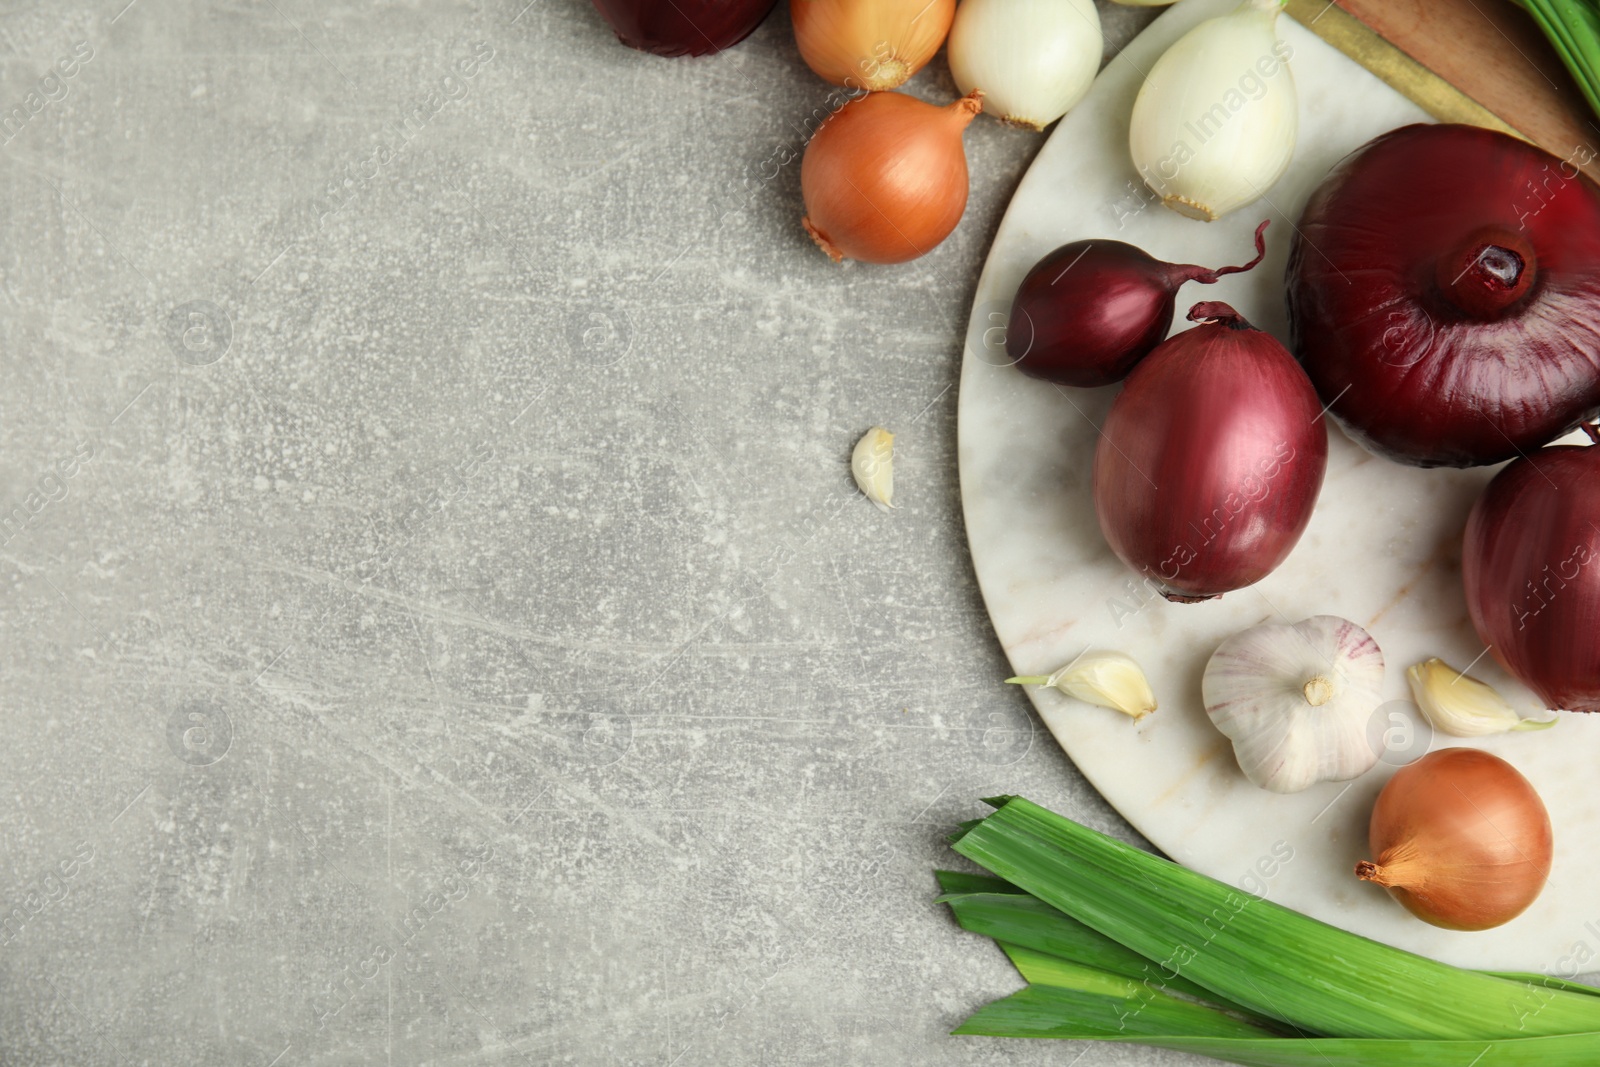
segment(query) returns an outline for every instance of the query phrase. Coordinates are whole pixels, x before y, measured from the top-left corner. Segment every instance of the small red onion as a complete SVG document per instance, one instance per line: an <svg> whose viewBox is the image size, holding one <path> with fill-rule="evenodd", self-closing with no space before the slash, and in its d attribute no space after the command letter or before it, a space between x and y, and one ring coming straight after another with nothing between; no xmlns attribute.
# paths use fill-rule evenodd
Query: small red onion
<svg viewBox="0 0 1600 1067"><path fill-rule="evenodd" d="M777 0L594 0L595 6L612 28L620 41L629 47L667 57L708 55L733 46L750 34L767 17Z"/></svg>
<svg viewBox="0 0 1600 1067"><path fill-rule="evenodd" d="M1269 335L1254 328L1225 303L1194 304L1187 317L1202 324L1168 339L1135 367L1105 420L1095 457L1094 480L1096 510L1103 533L1118 556L1156 585L1170 601L1204 601L1259 581L1279 565L1296 544L1310 519L1326 468L1327 437L1320 404L1309 381L1285 348Z"/></svg>
<svg viewBox="0 0 1600 1067"><path fill-rule="evenodd" d="M1262 221L1255 234L1256 257L1242 266L1215 268L1161 262L1135 246L1115 240L1084 240L1063 245L1041 259L1024 278L1012 306L1006 334L1007 355L1021 370L1035 377L1077 387L1097 387L1120 381L1167 336L1172 324L1176 292L1184 282L1213 283L1223 276L1253 269L1265 255L1264 233L1269 221Z"/></svg>
<svg viewBox="0 0 1600 1067"><path fill-rule="evenodd" d="M1488 129L1458 125L1413 125L1382 135L1340 162L1313 194L1298 225L1287 274L1292 346L1324 400L1350 435L1376 454L1417 466L1474 466L1504 461L1544 445L1600 411L1600 188L1573 166L1521 140Z"/></svg>
<svg viewBox="0 0 1600 1067"><path fill-rule="evenodd" d="M1478 635L1500 663L1553 708L1577 711L1600 711L1600 446L1548 446L1508 465L1490 483L1470 513L1464 538L1463 575L1468 609ZM1590 435L1600 441L1600 431L1590 428Z"/></svg>

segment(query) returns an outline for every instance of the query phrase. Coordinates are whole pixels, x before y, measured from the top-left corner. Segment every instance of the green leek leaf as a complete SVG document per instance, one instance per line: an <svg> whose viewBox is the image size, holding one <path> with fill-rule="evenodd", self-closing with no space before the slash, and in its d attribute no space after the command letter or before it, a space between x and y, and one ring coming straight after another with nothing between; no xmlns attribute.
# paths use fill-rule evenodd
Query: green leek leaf
<svg viewBox="0 0 1600 1067"><path fill-rule="evenodd" d="M957 1035L1089 1039L1133 1039L1167 1037L1174 1035L1264 1039L1276 1035L1214 1009L1147 991L1145 999L1132 999L1033 984L1012 995L984 1006L952 1032Z"/></svg>
<svg viewBox="0 0 1600 1067"><path fill-rule="evenodd" d="M934 873L941 889L941 893L946 895L972 893L1000 893L1025 894L1025 891L1001 879L986 875L936 869Z"/></svg>
<svg viewBox="0 0 1600 1067"><path fill-rule="evenodd" d="M957 852L1156 964L1163 974L1176 974L1252 1012L1313 1033L1352 1038L1509 1039L1600 1031L1600 999L1585 994L1458 969L1342 931L1125 845L1018 797L973 827L954 845Z"/></svg>
<svg viewBox="0 0 1600 1067"><path fill-rule="evenodd" d="M1238 1011L1246 1009L1181 976L1163 971L1148 959L1034 897L1017 893L948 895L939 899L949 904L961 928L1053 956L1069 962L1118 975L1156 988L1179 992Z"/></svg>

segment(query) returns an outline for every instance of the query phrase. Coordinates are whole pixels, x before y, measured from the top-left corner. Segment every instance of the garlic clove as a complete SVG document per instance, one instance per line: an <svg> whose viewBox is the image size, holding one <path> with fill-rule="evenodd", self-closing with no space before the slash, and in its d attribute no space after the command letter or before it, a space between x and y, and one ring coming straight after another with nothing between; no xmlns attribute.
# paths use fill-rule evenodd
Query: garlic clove
<svg viewBox="0 0 1600 1067"><path fill-rule="evenodd" d="M1491 686L1456 670L1436 656L1408 668L1407 675L1414 700L1431 726L1444 733L1464 737L1492 735L1511 731L1544 729L1554 725L1559 719L1525 719Z"/></svg>
<svg viewBox="0 0 1600 1067"><path fill-rule="evenodd" d="M1383 655L1373 638L1355 623L1333 616L1317 616L1293 625L1263 624L1225 639L1206 666L1202 682L1203 703L1214 725L1233 742L1236 757L1247 778L1257 786L1279 793L1298 792L1319 781L1353 779L1373 767L1381 754L1367 736L1372 716L1382 703Z"/></svg>
<svg viewBox="0 0 1600 1067"><path fill-rule="evenodd" d="M858 441L852 452L851 467L854 479L861 492L882 510L893 510L893 447L894 435L880 426L874 426Z"/></svg>
<svg viewBox="0 0 1600 1067"><path fill-rule="evenodd" d="M1066 666L1047 676L1020 676L1007 679L1010 684L1036 684L1055 688L1067 695L1091 704L1119 711L1137 720L1158 709L1157 701L1146 676L1135 660L1122 653L1107 651L1086 652Z"/></svg>

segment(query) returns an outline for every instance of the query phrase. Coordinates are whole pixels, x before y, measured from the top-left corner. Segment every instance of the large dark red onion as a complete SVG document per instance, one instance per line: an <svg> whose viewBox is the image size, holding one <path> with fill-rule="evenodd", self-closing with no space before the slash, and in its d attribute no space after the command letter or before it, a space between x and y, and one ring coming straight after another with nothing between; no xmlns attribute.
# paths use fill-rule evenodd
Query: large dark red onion
<svg viewBox="0 0 1600 1067"><path fill-rule="evenodd" d="M744 39L763 21L775 5L776 0L594 0L594 5L610 25L621 42L630 47L663 56L706 55L728 48Z"/></svg>
<svg viewBox="0 0 1600 1067"><path fill-rule="evenodd" d="M1042 258L1029 272L1019 288L1010 313L1006 337L1007 356L1022 370L1035 377L1077 387L1097 387L1123 380L1135 364L1165 339L1172 325L1176 292L1184 282L1212 283L1222 276L1252 269L1265 256L1264 220L1255 233L1257 255L1248 264L1214 269L1160 261L1135 246L1115 240L1090 240L1067 243Z"/></svg>
<svg viewBox="0 0 1600 1067"><path fill-rule="evenodd" d="M1550 446L1511 463L1492 480L1471 511L1464 538L1463 575L1468 608L1479 637L1506 669L1537 693L1549 707L1577 711L1600 711L1600 447Z"/></svg>
<svg viewBox="0 0 1600 1067"><path fill-rule="evenodd" d="M1225 303L1196 303L1187 317L1202 324L1168 339L1136 366L1106 417L1096 452L1094 478L1096 510L1103 533L1118 556L1176 601L1201 601L1255 583L1275 569L1295 546L1310 519L1326 467L1327 437L1320 404L1303 371L1278 341L1250 325Z"/></svg>
<svg viewBox="0 0 1600 1067"><path fill-rule="evenodd" d="M1382 135L1344 159L1314 192L1300 221L1287 272L1292 348L1347 433L1375 453L1418 466L1473 466L1503 461L1547 443L1600 411L1600 189L1573 166L1521 140L1483 128L1458 125L1412 125Z"/></svg>

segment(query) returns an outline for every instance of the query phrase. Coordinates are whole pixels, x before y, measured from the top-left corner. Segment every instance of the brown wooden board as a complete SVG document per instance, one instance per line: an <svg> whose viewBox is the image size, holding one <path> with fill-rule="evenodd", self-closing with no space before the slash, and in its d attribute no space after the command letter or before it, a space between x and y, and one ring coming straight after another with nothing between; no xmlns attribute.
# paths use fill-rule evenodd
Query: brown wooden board
<svg viewBox="0 0 1600 1067"><path fill-rule="evenodd" d="M1530 140L1563 159L1570 159L1600 180L1600 124L1562 62L1531 18L1510 0L1337 0L1337 8L1363 23L1371 31ZM1323 35L1322 18L1332 15L1325 0L1297 1L1290 6L1295 17Z"/></svg>

